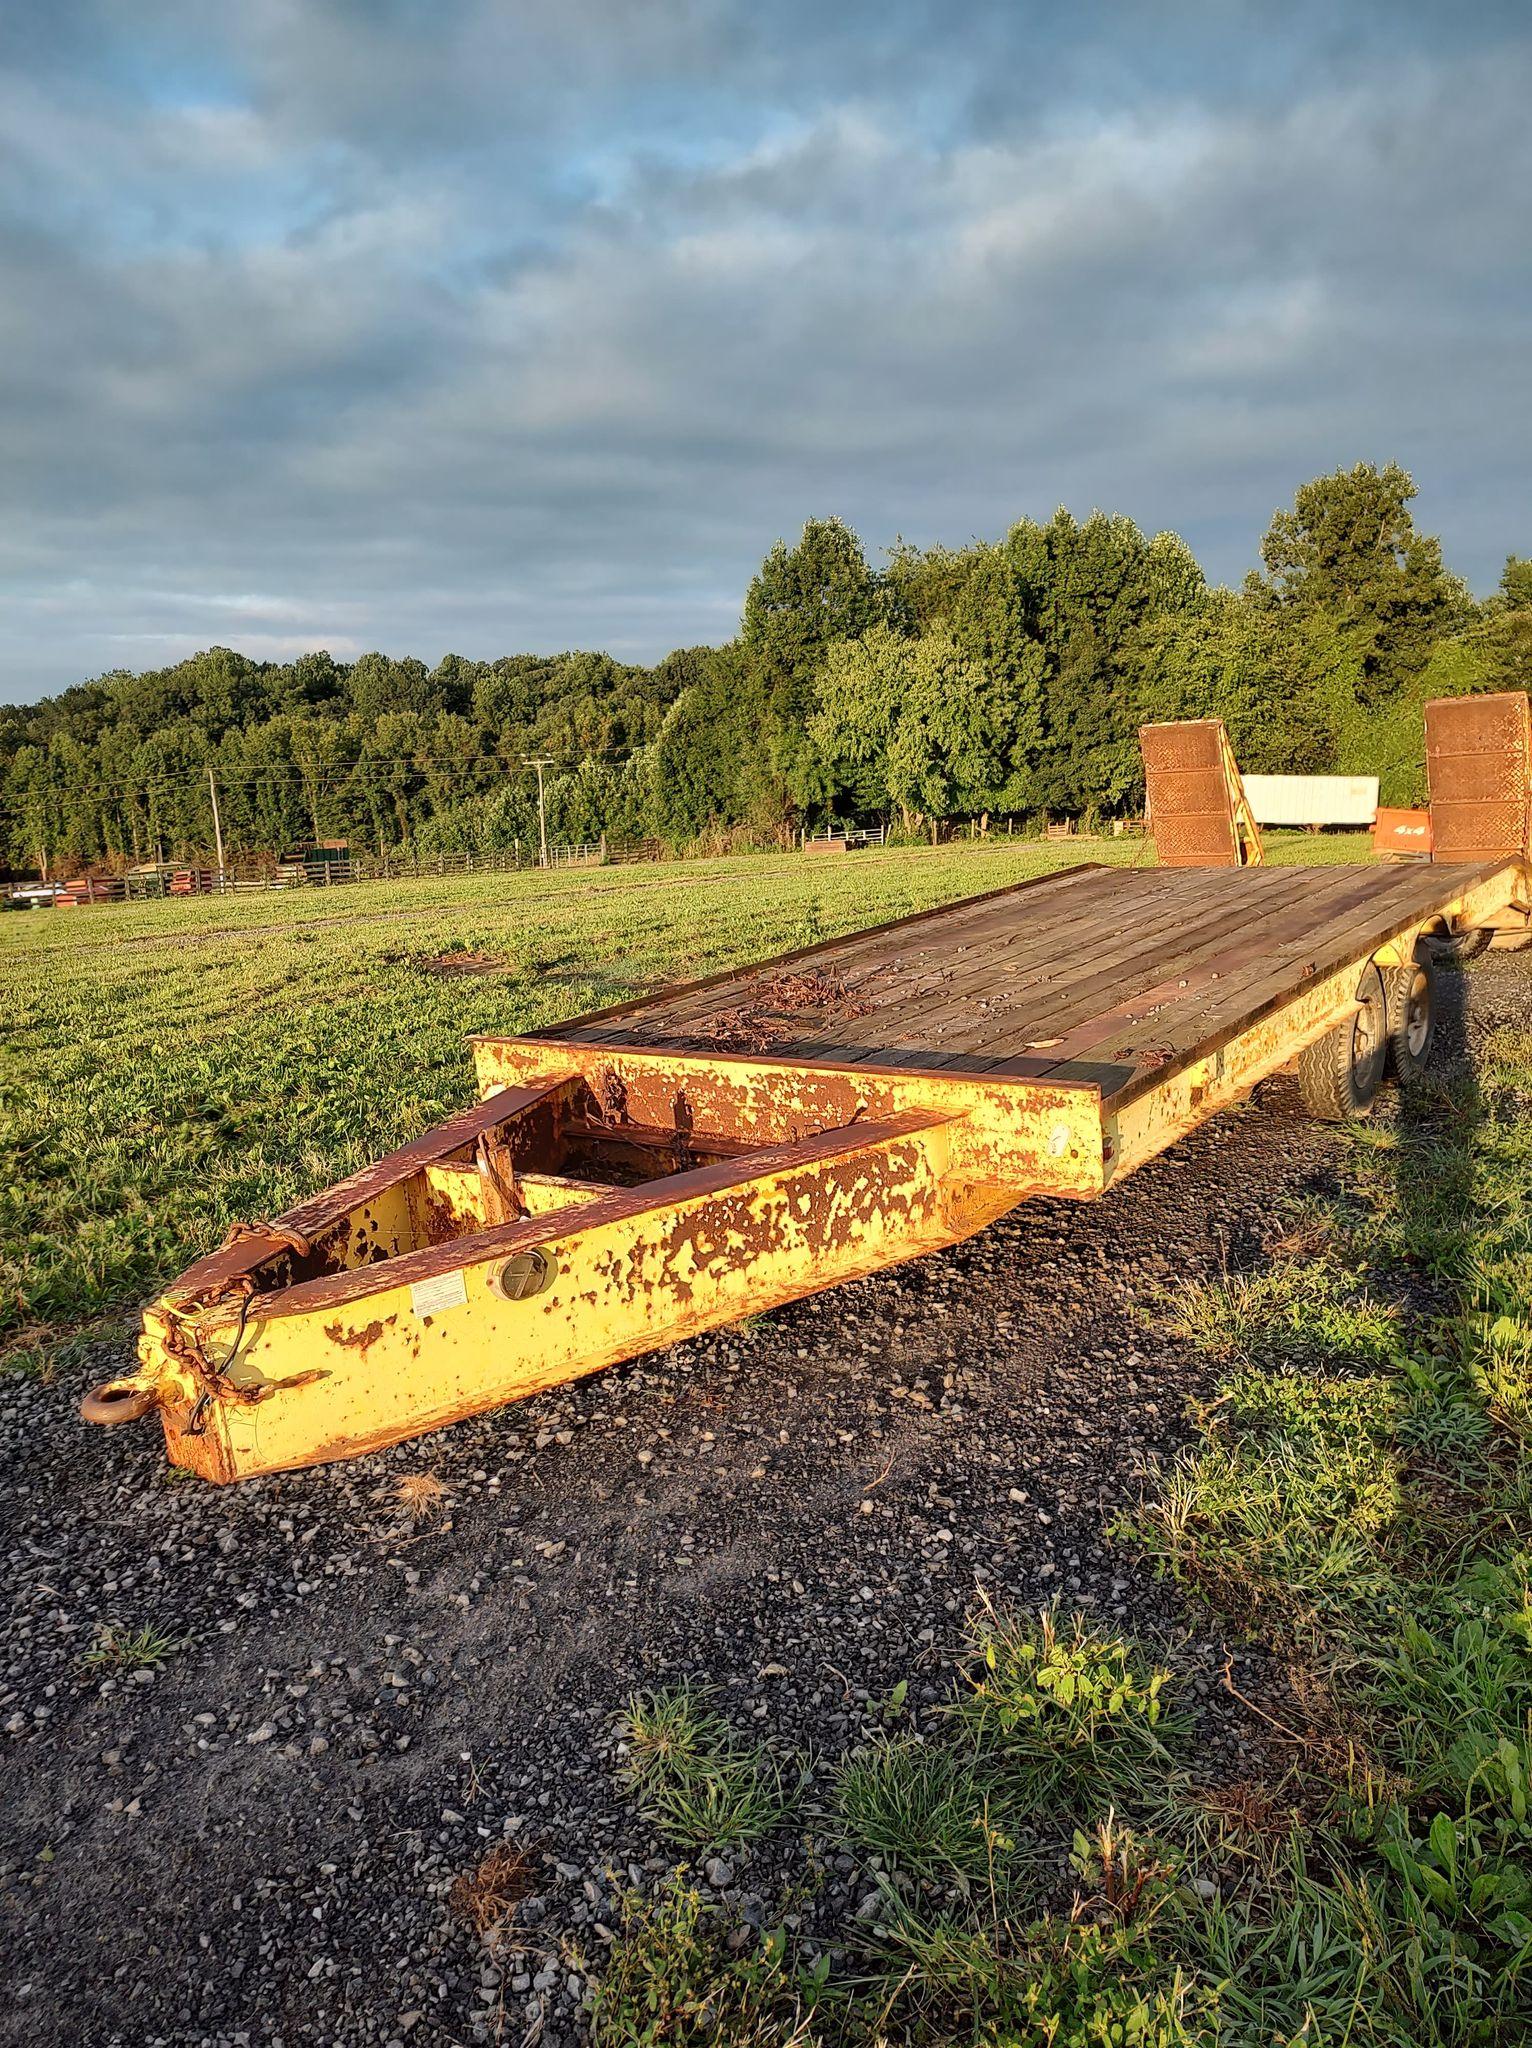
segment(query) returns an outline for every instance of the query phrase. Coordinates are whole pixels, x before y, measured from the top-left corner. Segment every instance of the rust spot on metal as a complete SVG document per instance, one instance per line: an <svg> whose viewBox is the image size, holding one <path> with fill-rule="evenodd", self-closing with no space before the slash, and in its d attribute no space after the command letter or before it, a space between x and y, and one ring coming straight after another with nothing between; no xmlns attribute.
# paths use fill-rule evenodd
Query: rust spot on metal
<svg viewBox="0 0 1532 2048"><path fill-rule="evenodd" d="M396 1322L396 1316L391 1315L385 1319L374 1320L361 1329L348 1329L338 1321L324 1326L324 1333L331 1343L347 1349L356 1349L364 1358L369 1348L382 1336L386 1326Z"/></svg>
<svg viewBox="0 0 1532 2048"><path fill-rule="evenodd" d="M224 1246L188 1267L165 1298L187 1309L282 1284L284 1271L303 1281L346 1261L346 1247L355 1239L355 1257L388 1258L389 1252L368 1239L378 1229L376 1217L359 1218L370 1202L395 1191L429 1164L469 1154L481 1134L509 1124L512 1149L552 1145L557 1108L572 1089L581 1084L577 1075L568 1072L490 1094L420 1137L343 1180L269 1224L234 1230Z"/></svg>
<svg viewBox="0 0 1532 2048"><path fill-rule="evenodd" d="M605 1122L615 1124L623 1123L627 1117L626 1087L621 1075L613 1068L604 1065L597 1068L591 1080L591 1086L597 1101L600 1119Z"/></svg>
<svg viewBox="0 0 1532 2048"><path fill-rule="evenodd" d="M616 1188L596 1200L562 1212L525 1218L458 1238L449 1246L423 1248L388 1262L388 1286L413 1285L471 1263L503 1258L532 1246L549 1244L661 1208L670 1209L692 1198L716 1194L841 1153L854 1153L902 1132L926 1129L949 1121L939 1113L908 1112L881 1125L832 1130L631 1188ZM370 1270L362 1269L306 1281L258 1299L261 1313L270 1320L342 1307L375 1294L379 1283Z"/></svg>

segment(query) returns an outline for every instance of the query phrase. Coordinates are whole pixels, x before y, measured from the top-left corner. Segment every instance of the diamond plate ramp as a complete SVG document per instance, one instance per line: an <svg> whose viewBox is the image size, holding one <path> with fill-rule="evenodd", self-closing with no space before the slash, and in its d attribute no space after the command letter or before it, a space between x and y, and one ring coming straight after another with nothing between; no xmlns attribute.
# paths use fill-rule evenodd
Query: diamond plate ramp
<svg viewBox="0 0 1532 2048"><path fill-rule="evenodd" d="M1221 718L1143 725L1138 736L1144 766L1148 817L1160 867L1236 867L1260 863L1261 845Z"/></svg>
<svg viewBox="0 0 1532 2048"><path fill-rule="evenodd" d="M1480 862L1498 855L1528 855L1529 815L1532 811L1532 730L1527 692L1509 692L1431 701L1425 706L1426 750L1434 860L1441 862Z"/></svg>

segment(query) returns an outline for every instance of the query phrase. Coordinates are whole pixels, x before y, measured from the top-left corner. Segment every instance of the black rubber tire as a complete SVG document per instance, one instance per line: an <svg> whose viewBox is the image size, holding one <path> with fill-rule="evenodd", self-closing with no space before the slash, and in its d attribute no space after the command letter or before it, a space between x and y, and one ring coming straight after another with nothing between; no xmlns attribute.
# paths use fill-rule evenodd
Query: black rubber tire
<svg viewBox="0 0 1532 2048"><path fill-rule="evenodd" d="M1436 956L1428 941L1417 942L1413 965L1391 969L1386 977L1389 1007L1388 1055L1393 1072L1403 1087L1417 1084L1428 1065L1434 1045L1438 1010Z"/></svg>
<svg viewBox="0 0 1532 2048"><path fill-rule="evenodd" d="M1464 964L1482 955L1489 947L1494 934L1485 928L1471 928L1448 934L1435 936L1428 941L1437 960L1453 964Z"/></svg>
<svg viewBox="0 0 1532 2048"><path fill-rule="evenodd" d="M1303 1100L1310 1114L1323 1121L1340 1122L1366 1117L1371 1111L1387 1065L1389 1042L1389 1002L1382 974L1376 965L1369 962L1357 986L1358 1012L1300 1053L1299 1080Z"/></svg>

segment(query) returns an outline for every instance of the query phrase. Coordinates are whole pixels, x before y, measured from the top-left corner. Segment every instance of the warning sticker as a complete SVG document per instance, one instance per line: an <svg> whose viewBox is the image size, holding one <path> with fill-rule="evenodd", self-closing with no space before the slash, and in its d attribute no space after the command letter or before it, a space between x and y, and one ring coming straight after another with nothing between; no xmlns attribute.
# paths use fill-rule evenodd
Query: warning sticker
<svg viewBox="0 0 1532 2048"><path fill-rule="evenodd" d="M465 1304L467 1298L465 1273L461 1270L456 1270L412 1285L410 1290L412 1310L416 1316L428 1317Z"/></svg>

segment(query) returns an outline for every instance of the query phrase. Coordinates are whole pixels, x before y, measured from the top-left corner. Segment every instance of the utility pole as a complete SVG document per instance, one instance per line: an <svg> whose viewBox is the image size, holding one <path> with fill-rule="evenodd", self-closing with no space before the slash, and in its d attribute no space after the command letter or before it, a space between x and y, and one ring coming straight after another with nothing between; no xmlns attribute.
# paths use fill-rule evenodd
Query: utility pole
<svg viewBox="0 0 1532 2048"><path fill-rule="evenodd" d="M221 881L225 866L225 859L217 792L213 769L211 764L208 769L208 775L216 849L218 873Z"/></svg>
<svg viewBox="0 0 1532 2048"><path fill-rule="evenodd" d="M548 855L543 770L545 766L552 765L551 757L538 757L531 762L537 773L540 854L539 865L546 870L548 865Z"/></svg>

